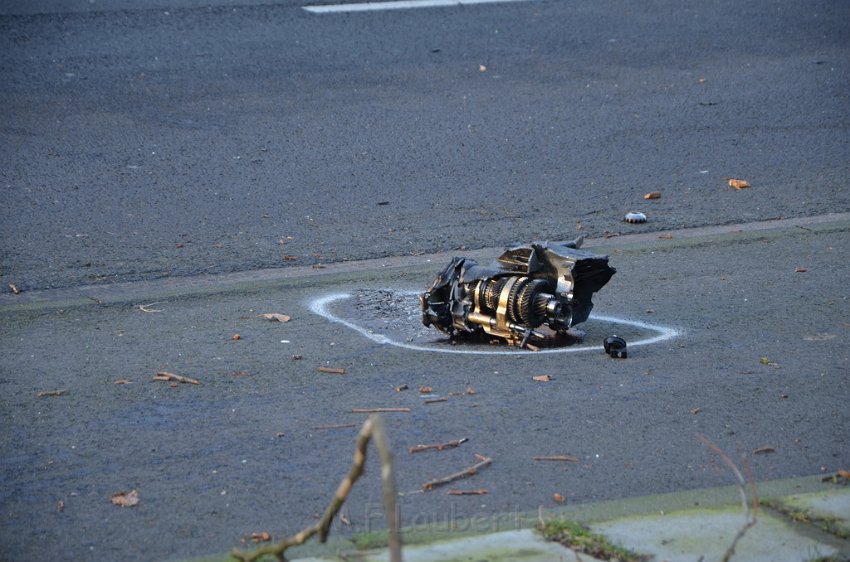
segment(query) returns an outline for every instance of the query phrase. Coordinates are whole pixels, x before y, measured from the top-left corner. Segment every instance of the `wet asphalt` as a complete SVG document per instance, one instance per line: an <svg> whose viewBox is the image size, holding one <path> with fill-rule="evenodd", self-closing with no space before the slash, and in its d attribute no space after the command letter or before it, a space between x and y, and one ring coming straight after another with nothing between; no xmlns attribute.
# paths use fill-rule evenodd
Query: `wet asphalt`
<svg viewBox="0 0 850 562"><path fill-rule="evenodd" d="M108 0L0 1L0 236L0 280L24 290L216 273L495 246L517 242L623 232L622 215L635 210L649 214L646 231L848 211L850 41L847 31L850 9L846 2L773 0L765 3L717 2L535 2L318 16L306 12L295 1ZM725 185L728 178L745 178L757 189L735 194ZM644 193L661 190L663 198L645 202Z"/></svg>
<svg viewBox="0 0 850 562"><path fill-rule="evenodd" d="M0 466L3 474L1 523L4 560L28 560L58 556L132 560L170 560L226 551L252 532L290 533L314 521L350 465L357 426L365 418L353 408L400 407L411 411L385 415L396 458L402 520L407 524L443 525L466 516L484 520L557 504L554 493L572 504L729 484L735 481L721 460L698 441L696 434L706 435L749 469L757 481L835 472L848 464L847 320L846 253L850 243L850 224L846 216L816 224L691 237L598 240L591 247L609 254L618 273L596 297L595 314L674 327L676 338L631 349L627 360L613 360L599 350L565 354L461 355L412 350L374 341L310 310L317 297L365 289L408 290L427 285L438 265L425 256L417 266L381 267L380 261L355 271L309 270L298 277L219 283L177 292L166 282L135 285L133 294L104 288L100 298L86 291L57 300L3 298L0 335L3 400ZM351 526L335 524L335 537L383 527L378 470L373 457L343 510ZM488 490L484 496L450 496L445 488L420 493L423 482L473 465L476 453L493 458L493 465L449 488ZM410 454L408 447L468 438L456 449ZM142 502L131 509L111 505L111 494L136 489ZM160 370L197 378L201 385L151 381ZM269 322L258 315L272 311L292 316L288 323ZM543 455L573 455L579 462L533 461ZM344 376L319 372L321 365L345 369ZM38 397L39 391L66 390L65 395ZM542 373L552 376L550 383L531 380ZM433 388L430 397L419 393L421 385ZM583 327L594 332L592 317ZM328 430L321 426L355 424ZM448 401L424 403L435 396Z"/></svg>
<svg viewBox="0 0 850 562"><path fill-rule="evenodd" d="M80 558L170 560L226 551L251 532L289 533L313 521L348 468L361 407L405 407L385 420L397 455L403 522L426 524L531 511L560 494L570 504L729 484L730 473L694 436L700 432L749 465L756 480L823 474L848 466L847 268L850 155L848 124L849 4L838 2L570 2L547 1L337 16L308 15L296 1L164 0L0 1L0 438L0 559ZM419 291L451 255L487 254L505 243L571 239L580 233L609 255L618 273L596 298L595 314L674 328L678 337L630 349L629 359L615 362L597 349L563 354L461 355L405 348L376 341L312 311L315 299L349 291ZM383 525L376 467L371 459L366 476L356 487L333 534L345 536ZM487 489L483 497L416 492L425 480L469 467L477 453L493 457L493 465L460 486ZM364 307L341 305L338 314L381 331L381 299ZM456 449L411 455L408 446L468 438ZM141 505L124 509L110 504L111 494L137 489ZM160 370L197 378L199 386L151 381ZM724 231L689 236L676 228L730 224ZM590 339L620 327L601 322L584 325ZM625 225L621 217L633 209L649 215L645 225ZM534 455L573 455L579 462L533 462ZM257 317L268 311L292 316L284 325ZM747 179L752 188L732 191L728 178ZM809 224L782 222L785 217L822 217ZM318 372L320 365L346 369L344 376ZM735 231L747 221L759 221L760 230Z"/></svg>

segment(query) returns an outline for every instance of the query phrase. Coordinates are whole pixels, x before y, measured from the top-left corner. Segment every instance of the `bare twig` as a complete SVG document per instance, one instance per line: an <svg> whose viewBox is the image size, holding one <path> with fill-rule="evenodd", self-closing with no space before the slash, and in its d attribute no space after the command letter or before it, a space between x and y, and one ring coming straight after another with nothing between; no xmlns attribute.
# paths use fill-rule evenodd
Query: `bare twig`
<svg viewBox="0 0 850 562"><path fill-rule="evenodd" d="M316 426L311 427L311 429L316 430L325 430L338 429L351 428L356 427L356 424L352 423L350 424L336 424Z"/></svg>
<svg viewBox="0 0 850 562"><path fill-rule="evenodd" d="M447 402L449 398L445 397L439 397L441 398L428 399L423 402L425 404L429 404L443 402Z"/></svg>
<svg viewBox="0 0 850 562"><path fill-rule="evenodd" d="M341 368L325 367L324 366L317 369L321 372L331 374L344 375L345 373L345 368Z"/></svg>
<svg viewBox="0 0 850 562"><path fill-rule="evenodd" d="M461 444L467 442L468 438L462 438L457 440L453 440L445 443L422 445L415 446L408 449L408 453L417 453L432 450L440 451L445 449L456 448Z"/></svg>
<svg viewBox="0 0 850 562"><path fill-rule="evenodd" d="M304 529L291 537L285 538L276 544L261 547L251 552L232 550L231 555L242 562L253 562L267 555L273 556L280 562L286 562L285 552L288 548L302 544L315 535L319 535L320 542L326 541L332 523L355 483L364 472L367 446L371 438L374 442L381 460L381 476L383 484L383 496L389 531L390 562L402 562L401 541L395 501L397 494L392 463L392 457L382 419L378 416L370 416L363 425L357 437L352 466L348 474L340 483L330 503L321 519L316 523Z"/></svg>
<svg viewBox="0 0 850 562"><path fill-rule="evenodd" d="M422 490L429 491L435 487L449 483L454 481L460 479L477 474L479 469L487 466L493 462L491 458L476 454L478 462L471 466L461 471L451 474L448 476L431 480L422 485Z"/></svg>
<svg viewBox="0 0 850 562"><path fill-rule="evenodd" d="M748 500L746 488L748 482L732 459L721 449L705 436L701 434L696 434L697 439L720 457L723 462L728 466L735 476L738 483L738 488L745 517L745 523L739 530L722 558L722 562L729 562L735 553L735 549L738 543L744 536L750 528L756 524L759 504L755 483L752 479L748 465L744 465L748 473L751 492L752 509Z"/></svg>
<svg viewBox="0 0 850 562"><path fill-rule="evenodd" d="M533 457L533 460L538 461L556 461L575 462L579 462L579 459L576 457L568 455L551 455L549 456L537 456Z"/></svg>
<svg viewBox="0 0 850 562"><path fill-rule="evenodd" d="M153 302L155 303L143 304L137 305L139 309L143 312L148 313L161 313L163 310L155 309L148 308L162 303L160 302Z"/></svg>
<svg viewBox="0 0 850 562"><path fill-rule="evenodd" d="M68 394L68 391L64 389L58 389L60 390L45 391L41 391L37 393L37 398L50 397L55 397L62 396Z"/></svg>
<svg viewBox="0 0 850 562"><path fill-rule="evenodd" d="M168 372L159 372L154 375L153 380L158 381L175 382L192 384L199 385L201 381L184 376Z"/></svg>
<svg viewBox="0 0 850 562"><path fill-rule="evenodd" d="M402 407L398 407L396 408L353 408L351 413L403 413L410 412L410 408Z"/></svg>
<svg viewBox="0 0 850 562"><path fill-rule="evenodd" d="M447 495L459 496L466 495L485 495L489 492L485 489L481 488L481 489L464 490L458 489L450 489L447 493Z"/></svg>

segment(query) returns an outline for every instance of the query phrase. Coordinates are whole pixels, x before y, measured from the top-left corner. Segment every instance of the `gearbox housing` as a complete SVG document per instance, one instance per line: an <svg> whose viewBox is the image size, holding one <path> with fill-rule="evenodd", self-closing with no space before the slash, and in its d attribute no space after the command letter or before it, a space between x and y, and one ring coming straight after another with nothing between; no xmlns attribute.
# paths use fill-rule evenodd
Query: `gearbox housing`
<svg viewBox="0 0 850 562"><path fill-rule="evenodd" d="M423 325L435 327L453 338L492 336L506 340L509 344L524 347L531 341L542 343L555 340L565 335L570 327L587 320L593 305L591 297L608 282L616 270L608 265L608 257L579 249L582 238L564 243L534 243L509 248L489 266L481 266L469 258L455 257L436 277L428 289L420 295Z"/></svg>

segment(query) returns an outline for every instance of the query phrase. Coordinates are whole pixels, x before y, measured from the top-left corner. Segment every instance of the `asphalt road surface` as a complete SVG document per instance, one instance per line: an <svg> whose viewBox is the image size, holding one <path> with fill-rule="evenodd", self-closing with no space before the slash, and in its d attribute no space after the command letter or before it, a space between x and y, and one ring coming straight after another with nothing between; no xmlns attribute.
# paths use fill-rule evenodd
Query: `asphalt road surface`
<svg viewBox="0 0 850 562"><path fill-rule="evenodd" d="M160 561L226 551L252 532L290 533L313 521L350 463L359 407L410 407L386 420L397 455L403 522L441 525L479 516L486 527L505 514L556 506L553 493L577 503L732 483L723 462L694 438L702 432L738 459L745 455L757 480L820 474L848 467L847 263L850 201L849 3L829 2L527 2L317 16L293 2L0 1L0 282L0 560L83 558ZM310 308L316 299L341 292L420 290L443 264L424 255L440 251L468 252L518 241L571 238L587 233L619 271L595 299L598 314L676 329L676 337L639 347L623 362L596 351L511 357L451 355L380 344ZM374 459L335 534L348 535L383 526ZM483 497L416 492L425 480L468 467L475 453L491 455L495 463L460 488L487 488ZM341 304L338 315L377 328L404 305L390 291L361 306ZM197 377L202 384L172 386L149 380L159 370ZM469 438L457 449L410 455L407 446ZM110 494L137 489L143 503L129 510L111 505ZM729 224L727 232L690 237L677 228ZM257 317L262 311L291 314L292 322L277 325ZM573 454L579 462L540 463L534 455ZM632 209L648 214L646 225L626 225L621 217ZM594 340L611 325L590 321L585 328ZM726 185L730 177L747 179L753 186L737 192ZM782 217L822 217L809 224L768 220ZM448 401L425 404L420 385ZM773 230L734 232L748 220ZM344 376L318 373L321 365L346 368ZM350 270L341 261L382 258Z"/></svg>
<svg viewBox="0 0 850 562"><path fill-rule="evenodd" d="M0 256L3 291L10 282L22 290L252 269L490 246L533 239L561 239L623 231L622 214L633 209L648 213L647 231L850 210L850 94L850 4L830 1L714 2L530 2L346 14L311 15L294 2L108 1L0 1L0 179L3 189ZM747 179L756 189L735 195L725 184L728 177ZM660 201L642 200L648 191L662 191Z"/></svg>

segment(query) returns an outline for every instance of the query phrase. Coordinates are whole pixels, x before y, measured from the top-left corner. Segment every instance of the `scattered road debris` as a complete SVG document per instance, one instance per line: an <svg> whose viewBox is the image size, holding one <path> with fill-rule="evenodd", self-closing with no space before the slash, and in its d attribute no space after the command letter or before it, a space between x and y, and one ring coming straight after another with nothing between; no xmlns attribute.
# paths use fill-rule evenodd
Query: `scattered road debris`
<svg viewBox="0 0 850 562"><path fill-rule="evenodd" d="M411 411L410 408L404 407L389 407L387 408L353 408L351 413L408 413Z"/></svg>
<svg viewBox="0 0 850 562"><path fill-rule="evenodd" d="M291 360L295 361L304 359L302 355L292 355L291 358Z"/></svg>
<svg viewBox="0 0 850 562"><path fill-rule="evenodd" d="M407 449L410 454L433 450L440 451L447 449L455 448L468 441L468 438L462 438L460 439L454 440L444 443L422 445L418 445Z"/></svg>
<svg viewBox="0 0 850 562"><path fill-rule="evenodd" d="M409 389L409 386L407 384L403 384L398 386L393 389L397 392L401 392Z"/></svg>
<svg viewBox="0 0 850 562"><path fill-rule="evenodd" d="M140 502L137 490L134 489L129 492L118 492L112 495L110 499L112 504L122 507L136 507Z"/></svg>
<svg viewBox="0 0 850 562"><path fill-rule="evenodd" d="M113 381L113 384L117 385L121 385L132 384L132 381L125 379L120 379Z"/></svg>
<svg viewBox="0 0 850 562"><path fill-rule="evenodd" d="M767 446L763 446L753 450L752 454L755 455L762 454L775 453L775 449L773 447Z"/></svg>
<svg viewBox="0 0 850 562"><path fill-rule="evenodd" d="M241 335L238 333L236 333L231 336L231 340L236 341L242 339Z"/></svg>
<svg viewBox="0 0 850 562"><path fill-rule="evenodd" d="M759 358L759 362L760 364L770 366L775 368L779 368L780 366L777 362L771 361L768 357L764 356Z"/></svg>
<svg viewBox="0 0 850 562"><path fill-rule="evenodd" d="M613 358L620 358L622 359L627 358L627 345L625 340L621 337L614 335L604 338L603 346L606 353Z"/></svg>
<svg viewBox="0 0 850 562"><path fill-rule="evenodd" d="M153 380L156 381L162 381L182 383L192 384L196 385L200 385L200 381L185 376L172 373L168 372L159 372L154 375Z"/></svg>
<svg viewBox="0 0 850 562"><path fill-rule="evenodd" d="M736 190L740 190L752 187L749 182L745 180L741 179L735 179L733 178L728 180L728 186Z"/></svg>
<svg viewBox="0 0 850 562"><path fill-rule="evenodd" d="M656 237L659 239L673 239L673 235L671 234L661 234Z"/></svg>
<svg viewBox="0 0 850 562"><path fill-rule="evenodd" d="M579 458L573 456L567 455L551 455L547 456L537 456L533 457L533 460L538 461L555 461L572 462L576 463L579 462Z"/></svg>
<svg viewBox="0 0 850 562"><path fill-rule="evenodd" d="M662 195L660 191L655 191L647 193L642 197L647 200L659 199Z"/></svg>
<svg viewBox="0 0 850 562"><path fill-rule="evenodd" d="M271 537L270 533L264 531L262 532L255 532L250 535L250 540L254 543L267 542L271 541Z"/></svg>
<svg viewBox="0 0 850 562"><path fill-rule="evenodd" d="M142 304L136 306L143 312L148 313L161 313L163 310L149 308L156 305L161 304L161 302L154 302L156 303Z"/></svg>
<svg viewBox="0 0 850 562"><path fill-rule="evenodd" d="M565 503L566 499L564 496L558 493L554 493L553 496L553 500L557 503L561 504Z"/></svg>
<svg viewBox="0 0 850 562"><path fill-rule="evenodd" d="M538 382L549 382L553 380L551 376L547 374L542 374L544 375L537 375L532 377L532 380Z"/></svg>
<svg viewBox="0 0 850 562"><path fill-rule="evenodd" d="M265 313L260 316L264 318L271 321L275 321L283 323L288 322L292 319L290 316L284 314L274 313Z"/></svg>
<svg viewBox="0 0 850 562"><path fill-rule="evenodd" d="M64 389L59 389L61 390L43 391L38 392L36 396L39 398L48 397L56 397L66 395L68 394L68 391Z"/></svg>
<svg viewBox="0 0 850 562"><path fill-rule="evenodd" d="M283 261L291 262L292 261L296 261L299 259L298 256L293 255L289 254L285 254L282 258Z"/></svg>
<svg viewBox="0 0 850 562"><path fill-rule="evenodd" d="M610 279L616 271L608 265L608 257L578 250L584 238L580 237L575 240L562 243L534 243L507 249L491 266L480 266L469 258L455 257L436 277L430 286L420 297L423 324L447 333L453 340L465 338L487 341L492 336L524 349L529 344L562 343L570 339L567 333L570 327L587 320L593 305L591 299Z"/></svg>
<svg viewBox="0 0 850 562"><path fill-rule="evenodd" d="M14 284L9 282L8 286L12 293L16 295L20 294L21 290Z"/></svg>
<svg viewBox="0 0 850 562"><path fill-rule="evenodd" d="M419 389L419 393L422 394L429 394L433 392L433 388L429 386L421 386Z"/></svg>
<svg viewBox="0 0 850 562"><path fill-rule="evenodd" d="M345 368L341 368L327 367L323 366L318 368L319 371L325 373L330 374L345 375Z"/></svg>
<svg viewBox="0 0 850 562"><path fill-rule="evenodd" d="M809 271L807 269L807 268L801 266L797 266L795 269L796 274L797 273L801 273Z"/></svg>
<svg viewBox="0 0 850 562"><path fill-rule="evenodd" d="M470 495L474 495L478 496L481 495L485 495L489 492L485 489L482 488L478 489L463 490L459 489L452 489L448 490L447 495L457 496Z"/></svg>
<svg viewBox="0 0 850 562"><path fill-rule="evenodd" d="M700 413L702 410L702 408L700 407L695 407L690 410L690 412L692 415L696 415Z"/></svg>
<svg viewBox="0 0 850 562"><path fill-rule="evenodd" d="M442 402L447 402L449 398L445 397L439 397L441 398L436 398L424 400L423 404L430 404Z"/></svg>
<svg viewBox="0 0 850 562"><path fill-rule="evenodd" d="M64 511L65 505L64 501L62 500L58 500L56 507L56 509L57 513L61 513Z"/></svg>
<svg viewBox="0 0 850 562"><path fill-rule="evenodd" d="M628 212L624 217L624 221L631 224L639 224L647 222L647 217L644 213L638 212Z"/></svg>
<svg viewBox="0 0 850 562"><path fill-rule="evenodd" d="M492 464L492 459L476 453L475 457L478 462L471 466L461 471L449 475L445 477L434 479L427 482L422 485L422 489L425 491L429 491L436 487L464 478L477 474L480 469Z"/></svg>
<svg viewBox="0 0 850 562"><path fill-rule="evenodd" d="M276 435L277 438L281 438L285 436L285 433L283 432L277 432Z"/></svg>
<svg viewBox="0 0 850 562"><path fill-rule="evenodd" d="M311 427L312 430L329 430L338 429L353 428L357 425L353 423L348 424L335 424L315 426Z"/></svg>

